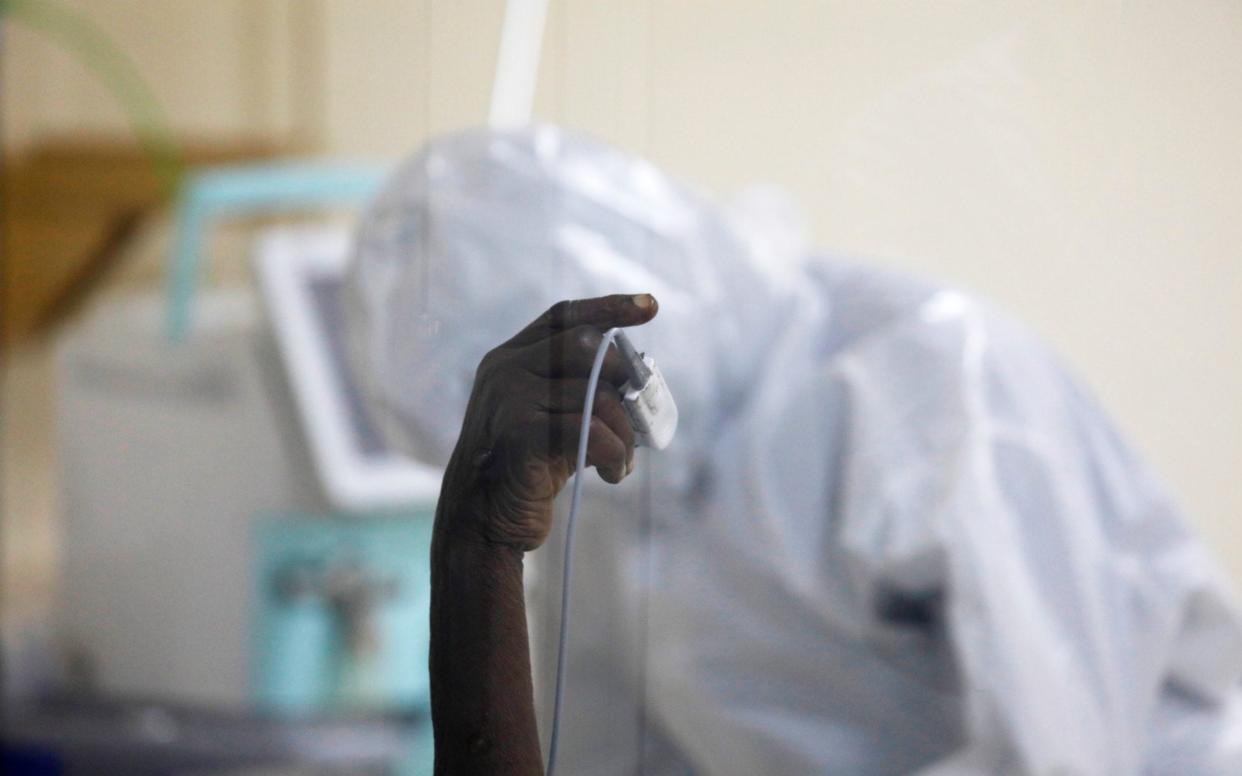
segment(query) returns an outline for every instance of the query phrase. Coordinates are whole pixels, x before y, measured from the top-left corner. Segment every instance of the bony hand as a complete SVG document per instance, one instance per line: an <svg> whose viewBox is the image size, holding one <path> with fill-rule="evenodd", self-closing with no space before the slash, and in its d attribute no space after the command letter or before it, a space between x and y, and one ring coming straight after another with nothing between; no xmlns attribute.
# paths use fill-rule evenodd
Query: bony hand
<svg viewBox="0 0 1242 776"><path fill-rule="evenodd" d="M443 497L462 499L470 508L452 511L469 525L446 526L451 532L528 551L541 545L550 531L553 500L574 472L588 375L604 332L609 328L633 326L649 322L659 309L651 294L639 294L566 301L556 304L512 338L486 354L477 370L461 433L446 475ZM607 482L620 483L634 468L634 435L617 391L626 381L626 370L615 347L610 347L604 360L591 418L586 462Z"/></svg>

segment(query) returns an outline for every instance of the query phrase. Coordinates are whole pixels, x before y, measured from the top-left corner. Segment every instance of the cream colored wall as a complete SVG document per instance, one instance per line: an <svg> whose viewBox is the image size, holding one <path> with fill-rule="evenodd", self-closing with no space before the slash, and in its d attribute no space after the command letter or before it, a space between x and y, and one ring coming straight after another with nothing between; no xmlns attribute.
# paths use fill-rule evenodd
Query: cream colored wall
<svg viewBox="0 0 1242 776"><path fill-rule="evenodd" d="M931 274L977 289L1030 323L1069 357L1173 489L1237 578L1242 576L1242 355L1242 145L1242 7L1235 3L1067 4L1036 11L1021 3L888 4L852 3L753 4L737 2L706 16L684 3L662 3L651 27L651 95L647 113L648 151L657 159L720 190L764 178L789 186L806 206L820 243Z"/></svg>
<svg viewBox="0 0 1242 776"><path fill-rule="evenodd" d="M234 135L249 133L280 135L289 131L298 110L299 51L289 39L302 15L293 0L213 0L205 3L192 0L56 0L55 4L81 13L114 41L145 76L175 130L192 135ZM40 136L125 131L126 116L93 70L52 42L48 34L33 30L19 19L6 25L3 58L4 136L9 152L19 151Z"/></svg>
<svg viewBox="0 0 1242 776"><path fill-rule="evenodd" d="M1242 361L1235 339L1242 328L1242 145L1242 6L1232 2L1137 3L895 2L553 0L536 105L538 117L580 127L644 154L692 180L724 193L761 180L787 186L804 205L818 243L972 287L1028 321L1067 355L1183 500L1191 517L1241 579ZM89 12L132 49L181 129L309 137L331 154L399 156L428 134L480 122L485 115L502 12L500 0L215 0L92 0ZM43 131L116 127L120 118L101 91L69 62L15 31L4 54L6 138L18 145Z"/></svg>

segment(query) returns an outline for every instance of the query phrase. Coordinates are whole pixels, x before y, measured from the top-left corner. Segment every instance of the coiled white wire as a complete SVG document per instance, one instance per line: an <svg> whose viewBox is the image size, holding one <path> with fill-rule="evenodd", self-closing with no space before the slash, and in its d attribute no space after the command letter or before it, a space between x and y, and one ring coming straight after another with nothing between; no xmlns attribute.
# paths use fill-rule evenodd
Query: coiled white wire
<svg viewBox="0 0 1242 776"><path fill-rule="evenodd" d="M605 333L597 349L587 383L583 409L570 509L566 523L561 599L561 614L559 628L555 677L555 696L546 776L553 776L558 748L560 719L564 692L564 678L567 638L570 615L569 595L572 572L572 551L574 526L586 464L587 446L595 396L605 355L620 329L612 328Z"/></svg>

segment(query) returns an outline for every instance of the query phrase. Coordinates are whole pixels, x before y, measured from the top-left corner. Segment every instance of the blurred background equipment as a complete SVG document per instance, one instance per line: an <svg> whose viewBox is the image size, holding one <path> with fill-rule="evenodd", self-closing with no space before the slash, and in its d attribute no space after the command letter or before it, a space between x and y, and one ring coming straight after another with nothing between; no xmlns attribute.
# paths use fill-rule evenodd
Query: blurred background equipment
<svg viewBox="0 0 1242 776"><path fill-rule="evenodd" d="M49 698L8 713L5 720L5 743L20 742L21 746L0 750L0 772L14 776L50 776L54 774L125 774L129 776L166 776L170 774L249 774L253 776L345 776L364 775L386 776L394 771L392 765L409 757L408 723L400 719L322 718L278 719L235 710L212 709L140 699L122 699Z"/></svg>
<svg viewBox="0 0 1242 776"><path fill-rule="evenodd" d="M195 293L201 252L213 225L240 215L347 206L366 199L382 179L382 168L284 163L208 170L190 175L182 189L167 293L101 306L68 331L61 346L60 443L66 516L63 633L78 663L78 686L113 697L154 697L218 707L304 715L344 710L403 713L411 741L426 738L427 553L439 473L395 460L367 427L340 352L339 327L321 300L336 298L334 269L343 267L348 241L343 229L275 233L258 242L268 295L266 319L245 290ZM394 469L380 482L353 459ZM300 425L290 394L304 402ZM388 510L382 520L360 510ZM267 320L282 334L273 340Z"/></svg>
<svg viewBox="0 0 1242 776"><path fill-rule="evenodd" d="M291 385L318 476L332 505L341 510L365 510L392 504L433 502L438 494L440 472L390 451L376 423L364 409L361 385L352 377L345 342L345 277L351 242L348 231L337 229L288 229L268 233L260 241L256 258L263 293L288 374L293 376Z"/></svg>

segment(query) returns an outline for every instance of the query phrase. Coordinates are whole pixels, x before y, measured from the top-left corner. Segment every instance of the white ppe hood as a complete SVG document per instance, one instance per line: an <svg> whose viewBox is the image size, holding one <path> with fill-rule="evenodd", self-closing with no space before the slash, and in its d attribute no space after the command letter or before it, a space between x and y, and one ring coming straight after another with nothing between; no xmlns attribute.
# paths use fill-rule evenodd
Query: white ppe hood
<svg viewBox="0 0 1242 776"><path fill-rule="evenodd" d="M392 439L429 463L446 463L460 425L476 363L557 299L650 291L661 303L658 319L633 332L634 343L657 359L681 410L681 426L670 450L643 455L638 474L615 488L591 477L580 517L562 768L565 773L691 772L705 774L911 773L1150 774L1242 774L1242 628L1228 584L1168 498L1089 396L1030 333L964 293L804 251L778 219L736 219L638 159L553 127L503 133L471 132L438 140L399 171L362 220L352 269L351 340L373 410ZM539 591L559 586L559 534L533 556L537 693L546 701L549 613Z"/></svg>

